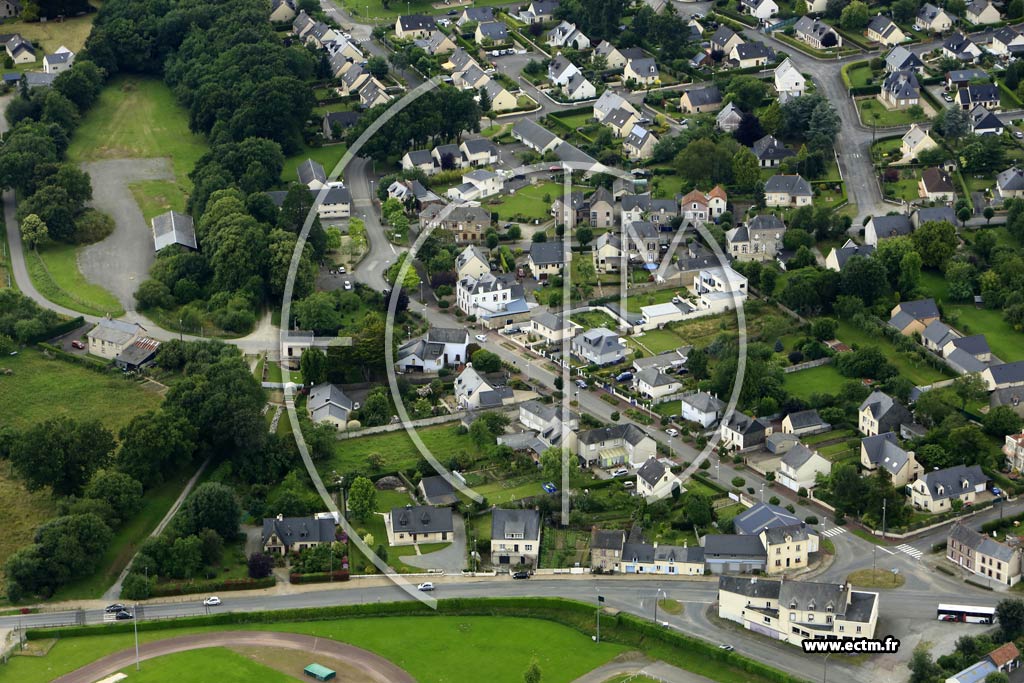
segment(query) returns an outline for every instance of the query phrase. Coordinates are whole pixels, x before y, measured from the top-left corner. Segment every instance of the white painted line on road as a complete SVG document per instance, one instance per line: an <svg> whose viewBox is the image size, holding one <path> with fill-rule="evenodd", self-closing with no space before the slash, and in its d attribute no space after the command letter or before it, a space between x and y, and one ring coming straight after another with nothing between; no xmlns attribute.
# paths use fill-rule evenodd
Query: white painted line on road
<svg viewBox="0 0 1024 683"><path fill-rule="evenodd" d="M397 253L393 244L389 242L390 243L388 243L391 249L394 254L398 254Z"/></svg>
<svg viewBox="0 0 1024 683"><path fill-rule="evenodd" d="M882 546L878 546L880 550L881 550L891 555L895 555L896 553L892 551L888 550L888 549Z"/></svg>

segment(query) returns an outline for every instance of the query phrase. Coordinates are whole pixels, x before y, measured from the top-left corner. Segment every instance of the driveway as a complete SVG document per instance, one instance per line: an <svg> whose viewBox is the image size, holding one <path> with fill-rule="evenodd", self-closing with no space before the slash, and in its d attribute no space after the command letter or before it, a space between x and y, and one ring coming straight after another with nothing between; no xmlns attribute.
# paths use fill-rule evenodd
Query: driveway
<svg viewBox="0 0 1024 683"><path fill-rule="evenodd" d="M139 284L148 277L148 272L155 258L151 228L147 223L129 188L129 183L145 180L173 180L175 176L167 158L108 160L86 163L81 166L91 176L93 191L91 206L111 216L115 222L115 230L107 238L84 248L79 254L79 268L87 280L103 287L115 295L126 311L135 311L134 294Z"/></svg>
<svg viewBox="0 0 1024 683"><path fill-rule="evenodd" d="M466 537L464 521L460 514L453 514L453 542L443 549L431 553L403 557L402 562L410 566L426 569L440 569L449 574L460 574L466 564Z"/></svg>

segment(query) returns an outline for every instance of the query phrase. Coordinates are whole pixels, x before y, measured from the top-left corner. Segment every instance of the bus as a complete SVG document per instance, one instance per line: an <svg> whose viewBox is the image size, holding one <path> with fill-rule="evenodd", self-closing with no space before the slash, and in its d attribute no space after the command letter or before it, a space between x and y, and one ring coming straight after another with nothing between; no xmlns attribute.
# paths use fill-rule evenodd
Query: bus
<svg viewBox="0 0 1024 683"><path fill-rule="evenodd" d="M992 624L995 620L995 608L989 607L971 606L947 604L939 604L937 610L937 618L941 621L961 622L983 624Z"/></svg>

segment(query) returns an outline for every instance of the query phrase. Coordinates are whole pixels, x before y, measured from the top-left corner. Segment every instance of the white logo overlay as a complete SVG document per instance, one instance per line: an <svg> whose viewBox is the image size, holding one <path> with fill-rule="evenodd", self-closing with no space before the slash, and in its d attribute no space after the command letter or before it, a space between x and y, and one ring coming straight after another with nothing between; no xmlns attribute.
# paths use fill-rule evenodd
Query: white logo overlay
<svg viewBox="0 0 1024 683"><path fill-rule="evenodd" d="M426 445L417 432L399 391L392 349L399 288L418 251L429 236L459 204L451 202L429 224L420 226L420 232L393 280L386 321L384 349L390 392L401 423L419 452L435 470L458 491L476 503L484 502L484 498L451 472ZM632 174L590 160L541 164L525 165L504 173L506 177L531 177L554 172L563 174L562 216L559 222L565 226L562 238L563 259L561 311L554 314L562 320L570 315L572 286L571 247L576 222L573 203L573 179L588 178L597 174L631 182ZM638 247L643 243L633 223L623 220L620 234L623 256L619 287L620 332L627 334L632 330L626 302L630 287L629 270L625 265L629 244L637 244L640 260L656 281L663 281L672 264L672 256L691 228L700 235L717 259L726 281L733 273L720 246L702 222L698 220L682 225L674 234L667 252L656 262L659 255ZM334 502L310 456L295 408L295 396L289 369L282 363L286 407L296 443L309 475L326 507L337 516L348 538L375 567L411 596L434 608L437 601L394 570L362 540ZM541 365L542 357L537 356L521 363L526 382L535 382L540 386L556 384L555 379L561 378L561 416L568 416L573 408L573 373L569 363L571 335L562 334L560 360L552 371ZM389 121L424 94L437 87L442 79L435 77L412 90L371 123L346 152L330 174L329 179L335 182L368 141ZM289 339L293 288L301 257L319 206L330 189L326 184L318 193L300 231L290 264L283 295L281 341L282 352ZM722 421L726 423L734 411L741 391L746 364L747 333L742 296L737 295L737 287L729 286L739 328L737 373ZM570 508L570 457L576 457L563 447L562 460L560 523L568 525ZM680 476L684 480L690 477L718 444L721 433L717 431ZM336 337L326 345L351 345L351 338ZM566 443L570 420L562 419L562 443ZM368 241L387 240L384 234L373 234L368 228ZM374 211L371 195L368 211Z"/></svg>

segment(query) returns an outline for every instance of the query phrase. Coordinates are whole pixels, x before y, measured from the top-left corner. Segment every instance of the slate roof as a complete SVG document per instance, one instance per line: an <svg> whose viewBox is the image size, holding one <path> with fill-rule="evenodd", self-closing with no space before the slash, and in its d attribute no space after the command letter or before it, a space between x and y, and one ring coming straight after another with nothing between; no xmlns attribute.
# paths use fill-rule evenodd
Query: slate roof
<svg viewBox="0 0 1024 683"><path fill-rule="evenodd" d="M1024 190L1024 170L1012 167L998 174L996 179L997 185L1003 192Z"/></svg>
<svg viewBox="0 0 1024 683"><path fill-rule="evenodd" d="M335 523L333 518L299 517L286 517L280 520L275 517L263 519L262 541L265 545L271 534L275 533L285 546L290 546L298 542L312 542L319 543L335 541Z"/></svg>
<svg viewBox="0 0 1024 683"><path fill-rule="evenodd" d="M898 71L924 67L924 65L921 59L914 53L903 46L896 46L886 55L885 60L887 67L891 70Z"/></svg>
<svg viewBox="0 0 1024 683"><path fill-rule="evenodd" d="M1000 98L998 86L991 84L979 84L975 85L969 85L959 88L958 93L958 98L962 106L967 106L976 103L982 103L994 101L998 102Z"/></svg>
<svg viewBox="0 0 1024 683"><path fill-rule="evenodd" d="M533 263L539 266L564 264L565 259L563 252L564 248L563 242L532 242L530 249L530 258Z"/></svg>
<svg viewBox="0 0 1024 683"><path fill-rule="evenodd" d="M768 600L777 600L780 593L781 582L774 580L768 580L755 577L750 578L738 576L722 575L719 579L718 590L741 595L748 598Z"/></svg>
<svg viewBox="0 0 1024 683"><path fill-rule="evenodd" d="M921 334L922 340L930 342L940 349L950 340L959 336L955 331L943 322L936 320L931 323L925 328Z"/></svg>
<svg viewBox="0 0 1024 683"><path fill-rule="evenodd" d="M609 427L597 428L579 432L577 436L578 441L584 444L596 444L605 441L625 440L634 446L648 437L644 431L632 423L613 425Z"/></svg>
<svg viewBox="0 0 1024 683"><path fill-rule="evenodd" d="M768 503L755 503L753 506L735 516L733 520L734 529L737 534L758 536L765 528L786 527L799 524L800 520L782 507Z"/></svg>
<svg viewBox="0 0 1024 683"><path fill-rule="evenodd" d="M704 537L703 545L706 559L740 557L760 559L766 558L766 552L758 536L727 534L708 535Z"/></svg>
<svg viewBox="0 0 1024 683"><path fill-rule="evenodd" d="M876 235L880 238L910 235L913 231L913 226L909 217L902 214L896 215L876 216L872 217L871 222L874 227Z"/></svg>
<svg viewBox="0 0 1024 683"><path fill-rule="evenodd" d="M727 425L729 429L743 435L752 434L765 431L768 425L761 419L754 419L736 410L729 418Z"/></svg>
<svg viewBox="0 0 1024 683"><path fill-rule="evenodd" d="M949 538L963 544L980 553L1009 563L1015 551L1007 545L997 542L986 534L982 534L959 522L950 529Z"/></svg>
<svg viewBox="0 0 1024 683"><path fill-rule="evenodd" d="M793 196L812 196L812 191L809 183L798 174L794 175L788 175L779 174L771 176L765 184L764 189L765 193L783 193Z"/></svg>
<svg viewBox="0 0 1024 683"><path fill-rule="evenodd" d="M993 380L996 385L1016 383L1024 382L1024 360L1014 362L991 366L990 369Z"/></svg>
<svg viewBox="0 0 1024 683"><path fill-rule="evenodd" d="M759 161L774 160L781 160L789 157L794 156L794 152L786 147L784 144L772 135L767 135L756 141L752 147L752 151Z"/></svg>
<svg viewBox="0 0 1024 683"><path fill-rule="evenodd" d="M696 392L683 396L681 400L691 406L697 411L705 413L714 413L722 410L726 404L712 395L706 392Z"/></svg>
<svg viewBox="0 0 1024 683"><path fill-rule="evenodd" d="M426 505L407 506L392 508L390 513L391 517L392 528L395 533L401 532L418 534L452 532L453 528L452 509L445 507L437 507Z"/></svg>
<svg viewBox="0 0 1024 683"><path fill-rule="evenodd" d="M901 312L905 313L917 320L922 320L934 317L940 317L940 312L933 298L901 302L898 304Z"/></svg>
<svg viewBox="0 0 1024 683"><path fill-rule="evenodd" d="M506 24L500 21L489 21L478 24L478 29L485 38L488 38L496 42L507 40L509 35Z"/></svg>
<svg viewBox="0 0 1024 683"><path fill-rule="evenodd" d="M700 106L720 103L722 100L721 94L717 86L713 85L699 88L692 89L687 91L689 100L692 106Z"/></svg>
<svg viewBox="0 0 1024 683"><path fill-rule="evenodd" d="M310 391L307 401L307 409L313 411L318 409L327 404L333 404L349 411L353 409L354 403L345 393L341 388L334 384L328 383L323 383L313 387Z"/></svg>
<svg viewBox="0 0 1024 683"><path fill-rule="evenodd" d="M988 367L986 363L983 362L973 355L966 352L961 349L955 349L946 356L946 361L949 366L960 374L980 373Z"/></svg>
<svg viewBox="0 0 1024 683"><path fill-rule="evenodd" d="M919 98L920 92L920 88L916 73L912 70L894 71L887 75L883 82L882 89L891 94L894 99L905 100L915 99Z"/></svg>
<svg viewBox="0 0 1024 683"><path fill-rule="evenodd" d="M336 124L344 128L348 128L356 124L359 118L359 113L352 111L341 111L337 112L329 112L324 115L324 119L327 123L328 127L332 128Z"/></svg>
<svg viewBox="0 0 1024 683"><path fill-rule="evenodd" d="M537 540L540 536L540 513L536 510L519 510L495 508L492 512L492 540L513 540L517 538L524 540Z"/></svg>
<svg viewBox="0 0 1024 683"><path fill-rule="evenodd" d="M1002 130L1004 126L1001 120L997 116L982 105L979 104L970 111L969 118L972 129L976 134L986 134L985 131L995 133Z"/></svg>
<svg viewBox="0 0 1024 683"><path fill-rule="evenodd" d="M679 381L671 375L665 373L654 367L645 368L638 372L636 376L638 380L643 382L653 387L664 386L670 385Z"/></svg>
<svg viewBox="0 0 1024 683"><path fill-rule="evenodd" d="M980 334L963 337L960 337L947 340L947 343L951 341L954 348L960 349L974 356L982 355L992 353L985 335Z"/></svg>
<svg viewBox="0 0 1024 683"><path fill-rule="evenodd" d="M725 46L733 37L737 35L736 32L724 24L721 24L712 36L711 41L712 45L719 46Z"/></svg>
<svg viewBox="0 0 1024 683"><path fill-rule="evenodd" d="M593 529L591 537L591 549L610 550L617 550L621 551L626 537L625 532L620 530L609 530Z"/></svg>
<svg viewBox="0 0 1024 683"><path fill-rule="evenodd" d="M839 268L842 269L852 256L869 257L874 253L875 249L872 245L859 245L849 241L841 247L833 249Z"/></svg>
<svg viewBox="0 0 1024 683"><path fill-rule="evenodd" d="M776 545L793 541L805 541L810 537L810 533L805 522L793 525L773 527L764 530L766 544Z"/></svg>
<svg viewBox="0 0 1024 683"><path fill-rule="evenodd" d="M801 411L791 413L787 416L791 424L794 429L800 429L819 426L827 426L828 423L825 423L815 409Z"/></svg>
<svg viewBox="0 0 1024 683"><path fill-rule="evenodd" d="M521 118L513 125L513 132L539 149L544 148L552 142L559 139L557 136L530 119L525 118Z"/></svg>
<svg viewBox="0 0 1024 683"><path fill-rule="evenodd" d="M650 457L637 471L637 477L644 480L651 487L655 486L666 472L666 467L656 457Z"/></svg>
<svg viewBox="0 0 1024 683"><path fill-rule="evenodd" d="M794 470L798 470L805 464L814 457L815 453L805 445L801 443L797 443L794 447L787 451L783 457L781 462Z"/></svg>
<svg viewBox="0 0 1024 683"><path fill-rule="evenodd" d="M946 75L947 80L952 83L957 83L968 82L972 80L987 78L987 74L983 70L975 68L970 69L958 70L949 71Z"/></svg>
<svg viewBox="0 0 1024 683"><path fill-rule="evenodd" d="M916 211L916 217L918 225L932 221L945 221L955 225L957 220L952 208L948 206L942 206L940 207L922 207ZM1024 183L1021 188L1024 189Z"/></svg>
<svg viewBox="0 0 1024 683"><path fill-rule="evenodd" d="M882 417L897 404L892 397L880 391L875 390L861 404L858 412L862 412L867 409L870 410L872 415L876 420Z"/></svg>
<svg viewBox="0 0 1024 683"><path fill-rule="evenodd" d="M411 14L413 15L403 15L398 18L402 31L426 30L428 31L436 28L436 22L433 16Z"/></svg>
<svg viewBox="0 0 1024 683"><path fill-rule="evenodd" d="M771 62L775 57L775 51L770 47L762 43L755 41L749 41L733 47L739 61L754 59L764 58Z"/></svg>
<svg viewBox="0 0 1024 683"><path fill-rule="evenodd" d="M304 185L308 185L315 180L323 183L327 183L327 175L322 165L311 159L307 159L298 166L297 171L299 182Z"/></svg>
<svg viewBox="0 0 1024 683"><path fill-rule="evenodd" d="M95 339L117 345L124 345L133 337L146 329L137 324L109 318L101 318L87 335L91 339Z"/></svg>
<svg viewBox="0 0 1024 683"><path fill-rule="evenodd" d="M155 356L160 346L160 342L144 336L122 350L115 358L115 363L121 367L134 368L139 366L146 362Z"/></svg>
<svg viewBox="0 0 1024 683"><path fill-rule="evenodd" d="M465 8L461 17L468 22L487 22L493 20L494 16L494 7L468 7Z"/></svg>
<svg viewBox="0 0 1024 683"><path fill-rule="evenodd" d="M457 502L458 498L455 494L455 489L449 481L440 475L424 477L420 483L427 502L432 505L448 505Z"/></svg>
<svg viewBox="0 0 1024 683"><path fill-rule="evenodd" d="M936 167L931 167L924 170L922 174L922 182L927 192L954 192L954 187L952 181L948 173L943 169Z"/></svg>
<svg viewBox="0 0 1024 683"><path fill-rule="evenodd" d="M946 469L936 470L923 474L919 481L923 482L932 499L939 500L950 498L958 495L968 490L973 490L975 486L989 481L988 477L984 474L978 465L967 466L958 465ZM963 488L965 482L967 489Z"/></svg>
<svg viewBox="0 0 1024 683"><path fill-rule="evenodd" d="M192 217L172 210L152 218L152 226L155 250L158 251L172 244L179 244L192 249L197 249L197 242Z"/></svg>
<svg viewBox="0 0 1024 683"><path fill-rule="evenodd" d="M870 463L875 466L883 466L892 475L898 474L909 460L909 454L899 444L897 436L894 432L887 432L861 439L861 445L864 453Z"/></svg>
<svg viewBox="0 0 1024 683"><path fill-rule="evenodd" d="M896 25L889 17L879 14L870 21L867 28L877 33L886 38L899 28Z"/></svg>
<svg viewBox="0 0 1024 683"><path fill-rule="evenodd" d="M654 561L687 563L704 563L704 548L697 546L690 546L686 547L671 545L664 545L659 544L654 549Z"/></svg>

